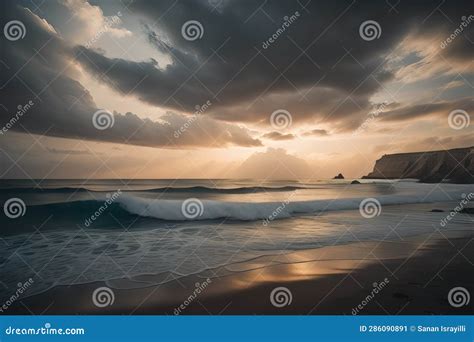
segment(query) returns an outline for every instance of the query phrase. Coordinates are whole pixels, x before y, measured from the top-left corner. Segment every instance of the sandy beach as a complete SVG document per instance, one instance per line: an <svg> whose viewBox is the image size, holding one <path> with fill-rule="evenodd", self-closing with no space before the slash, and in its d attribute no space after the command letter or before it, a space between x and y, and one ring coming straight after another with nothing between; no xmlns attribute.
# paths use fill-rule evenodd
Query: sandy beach
<svg viewBox="0 0 474 342"><path fill-rule="evenodd" d="M382 241L361 242L294 252L283 255L261 257L248 262L234 264L195 275L169 281L163 284L142 288L130 288L139 281L148 281L161 275L142 276L131 280L119 280L70 286L58 286L41 294L28 297L15 303L8 309L8 314L151 314L169 315L182 314L204 315L265 314L276 315L283 314L342 315L365 314L473 314L472 303L458 308L451 306L447 300L448 292L455 287L462 286L472 293L474 289L473 265L474 255L474 234L470 231L445 232L437 231L429 235L418 235L394 242ZM105 285L113 290L113 304L98 308L92 300L94 290ZM273 305L270 299L271 293L276 287L285 287L290 293L291 300L280 307Z"/></svg>

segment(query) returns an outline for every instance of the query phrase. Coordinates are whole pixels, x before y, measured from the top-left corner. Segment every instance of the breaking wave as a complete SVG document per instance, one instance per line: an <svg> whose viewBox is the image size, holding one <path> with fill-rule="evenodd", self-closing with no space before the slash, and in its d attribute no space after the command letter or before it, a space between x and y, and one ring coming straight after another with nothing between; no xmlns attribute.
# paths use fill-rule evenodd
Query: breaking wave
<svg viewBox="0 0 474 342"><path fill-rule="evenodd" d="M191 218L182 212L183 201L179 200L156 200L130 196L122 196L118 201L123 209L133 214L140 216L172 221L226 219L250 221L253 220L265 219L271 216L275 216L275 211L279 211L275 218L286 218L296 215L315 214L328 211L359 209L360 204L365 198L330 199L306 201L297 201L285 203L279 202L263 202L258 203L250 202L231 202L207 200L202 200L202 212L197 216ZM434 192L429 195L424 194L420 195L388 195L375 197L382 206L389 205L440 202L458 200L462 198L462 192L458 191L449 193L443 192Z"/></svg>

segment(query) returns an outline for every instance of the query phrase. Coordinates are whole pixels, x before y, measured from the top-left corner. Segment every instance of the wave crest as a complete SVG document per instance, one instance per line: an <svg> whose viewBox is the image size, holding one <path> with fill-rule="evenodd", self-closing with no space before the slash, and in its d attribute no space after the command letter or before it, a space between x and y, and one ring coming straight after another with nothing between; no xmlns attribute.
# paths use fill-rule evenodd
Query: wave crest
<svg viewBox="0 0 474 342"><path fill-rule="evenodd" d="M282 206L282 202L265 202L261 203L245 202L230 202L207 200L202 200L203 209L201 215L190 218L183 214L182 209L182 200L156 200L130 196L123 196L117 200L121 207L130 213L140 216L172 221L197 220L228 219L249 221L254 220L266 219L270 217L273 219L280 219L290 217L295 215L314 214L329 211L359 209L360 203L366 198L330 199L307 201L298 201L290 202ZM451 201L462 198L462 193L459 191L449 193L443 192L432 193L428 197L426 194L414 195L388 195L376 197L381 206L388 205L425 203ZM278 214L275 218L274 214L278 209Z"/></svg>

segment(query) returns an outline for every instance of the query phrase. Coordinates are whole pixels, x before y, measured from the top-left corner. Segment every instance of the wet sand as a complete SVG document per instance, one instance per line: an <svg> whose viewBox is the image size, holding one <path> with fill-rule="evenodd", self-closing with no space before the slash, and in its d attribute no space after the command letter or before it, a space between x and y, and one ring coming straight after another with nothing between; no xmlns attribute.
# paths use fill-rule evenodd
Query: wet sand
<svg viewBox="0 0 474 342"><path fill-rule="evenodd" d="M474 314L473 301L457 309L448 303L448 293L452 288L462 286L474 295L474 233L470 231L443 233L438 231L430 235L415 236L395 241L372 241L300 251L278 256L268 256L207 271L202 274L175 279L167 274L168 282L143 288L129 288L140 286L145 282L162 279L165 275L151 275L134 278L69 286L58 286L44 293L28 297L14 303L5 314L158 314L163 315L186 314L200 315L217 314L227 315L240 314L344 314ZM100 308L92 302L93 291L102 286L112 287L114 299L113 304ZM273 305L270 299L272 291L278 287L286 287L292 295L279 298L288 304L280 307Z"/></svg>

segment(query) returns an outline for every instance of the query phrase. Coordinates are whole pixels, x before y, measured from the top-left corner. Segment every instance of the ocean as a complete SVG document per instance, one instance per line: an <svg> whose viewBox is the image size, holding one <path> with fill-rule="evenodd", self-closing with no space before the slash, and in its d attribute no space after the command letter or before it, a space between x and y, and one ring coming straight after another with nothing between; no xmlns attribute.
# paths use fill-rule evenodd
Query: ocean
<svg viewBox="0 0 474 342"><path fill-rule="evenodd" d="M1 297L10 296L12 290L32 277L34 284L28 291L28 295L34 295L55 287L100 281L105 281L111 288L136 288L152 286L193 274L213 278L213 268L228 267L229 272L241 272L252 265L251 260L264 256L276 256L267 258L268 265L285 262L284 255L293 251L316 248L359 241L399 241L409 236L449 230L474 230L472 216L451 211L472 199L474 185L446 184L424 184L411 180L358 180L363 184L350 184L349 180L285 181L225 180L0 180L0 197L5 211L0 220L0 269L2 274L0 292Z"/></svg>

